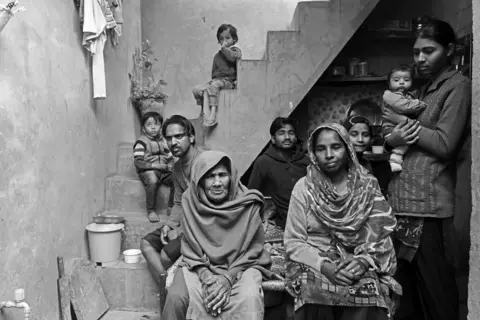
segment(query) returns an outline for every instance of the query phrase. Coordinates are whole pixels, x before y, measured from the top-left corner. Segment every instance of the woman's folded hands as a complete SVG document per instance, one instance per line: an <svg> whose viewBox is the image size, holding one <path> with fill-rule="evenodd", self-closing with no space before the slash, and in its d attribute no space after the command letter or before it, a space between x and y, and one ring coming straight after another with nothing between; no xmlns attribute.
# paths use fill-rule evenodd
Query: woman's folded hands
<svg viewBox="0 0 480 320"><path fill-rule="evenodd" d="M202 277L199 278L202 283L204 292L204 305L208 312L214 316L220 315L222 309L227 305L230 299L232 285L229 280L225 276L221 275L215 275L209 271L207 275L206 272L202 273Z"/></svg>
<svg viewBox="0 0 480 320"><path fill-rule="evenodd" d="M367 265L361 260L361 259L350 257L343 260L337 264L332 262L326 262L322 264L321 271L333 284L341 286L350 286L361 278L368 269Z"/></svg>

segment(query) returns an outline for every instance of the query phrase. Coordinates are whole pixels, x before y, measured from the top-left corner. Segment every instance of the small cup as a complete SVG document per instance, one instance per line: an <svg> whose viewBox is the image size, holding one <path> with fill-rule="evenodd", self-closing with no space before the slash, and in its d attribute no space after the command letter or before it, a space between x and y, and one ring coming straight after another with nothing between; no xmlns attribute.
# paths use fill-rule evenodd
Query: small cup
<svg viewBox="0 0 480 320"><path fill-rule="evenodd" d="M125 263L130 264L132 264L139 263L141 259L141 251L138 249L128 249L130 250L126 250L123 252L124 258Z"/></svg>
<svg viewBox="0 0 480 320"><path fill-rule="evenodd" d="M378 146L372 146L372 153L375 154L383 154L384 152L384 146L382 145Z"/></svg>

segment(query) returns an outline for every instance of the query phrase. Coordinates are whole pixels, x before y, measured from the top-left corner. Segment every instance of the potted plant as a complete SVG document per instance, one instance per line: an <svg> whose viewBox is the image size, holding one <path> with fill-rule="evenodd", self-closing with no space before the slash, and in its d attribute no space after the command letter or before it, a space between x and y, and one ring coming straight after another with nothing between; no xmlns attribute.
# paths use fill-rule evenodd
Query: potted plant
<svg viewBox="0 0 480 320"><path fill-rule="evenodd" d="M147 112L157 112L162 114L168 95L162 90L167 83L161 79L157 82L154 77L152 70L155 62L159 60L155 58L151 58L152 51L151 48L151 42L148 40L142 43L142 48L141 50L137 48L133 56L133 72L129 75L131 82L131 97L132 103L138 110L141 116Z"/></svg>

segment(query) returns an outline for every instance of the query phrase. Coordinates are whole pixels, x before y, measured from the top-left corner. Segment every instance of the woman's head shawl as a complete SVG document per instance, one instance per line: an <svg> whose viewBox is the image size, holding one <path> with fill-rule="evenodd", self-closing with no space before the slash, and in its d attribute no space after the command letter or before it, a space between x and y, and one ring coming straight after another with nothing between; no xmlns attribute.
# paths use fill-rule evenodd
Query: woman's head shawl
<svg viewBox="0 0 480 320"><path fill-rule="evenodd" d="M307 170L306 185L310 208L322 222L333 231L358 231L368 218L374 204L378 183L374 177L368 174L365 168L358 161L353 145L350 143L348 133L344 127L339 124L333 123L320 125L311 134L308 143L308 150L312 163ZM319 131L327 129L336 132L344 143L349 157L347 162L348 170L348 190L346 194L341 195L336 192L335 188L328 175L320 169L314 150L315 148L313 138L319 135Z"/></svg>
<svg viewBox="0 0 480 320"><path fill-rule="evenodd" d="M267 270L271 263L270 255L264 250L264 233L262 222L263 205L264 201L261 193L255 190L249 190L241 183L231 159L227 154L217 151L205 151L198 156L193 165L191 174L192 183L182 196L182 206L184 210L183 221L184 234L181 249L184 263L191 269L201 266L207 267L216 274L235 273L253 267L257 268L265 274L269 274ZM231 179L228 198L223 204L214 204L209 201L200 182L203 176L221 162L226 163L231 175Z"/></svg>

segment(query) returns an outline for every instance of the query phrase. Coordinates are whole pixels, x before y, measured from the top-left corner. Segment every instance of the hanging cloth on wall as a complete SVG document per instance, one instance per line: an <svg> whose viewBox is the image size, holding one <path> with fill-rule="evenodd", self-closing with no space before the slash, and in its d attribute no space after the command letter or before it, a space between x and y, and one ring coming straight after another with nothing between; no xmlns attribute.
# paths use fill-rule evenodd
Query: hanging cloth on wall
<svg viewBox="0 0 480 320"><path fill-rule="evenodd" d="M83 11L83 47L91 53L92 59L93 95L95 99L99 99L106 98L106 84L105 77L104 54L104 48L107 36L106 35L106 30L107 22L101 6L98 0L83 0L84 4Z"/></svg>
<svg viewBox="0 0 480 320"><path fill-rule="evenodd" d="M116 26L111 32L111 40L113 45L115 46L119 44L119 39L122 35L122 29L124 20L123 17L123 5L122 0L113 0L112 3L111 9L112 9L113 16L116 22Z"/></svg>

